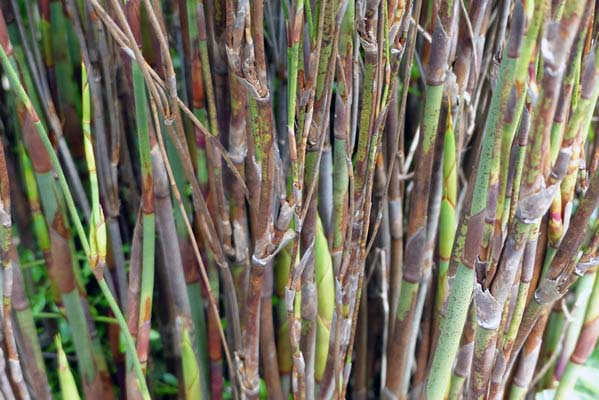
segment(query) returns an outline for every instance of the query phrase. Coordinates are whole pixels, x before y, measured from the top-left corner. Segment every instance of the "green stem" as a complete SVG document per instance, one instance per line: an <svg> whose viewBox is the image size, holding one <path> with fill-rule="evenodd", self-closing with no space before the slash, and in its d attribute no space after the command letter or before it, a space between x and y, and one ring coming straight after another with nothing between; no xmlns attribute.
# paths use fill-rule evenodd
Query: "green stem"
<svg viewBox="0 0 599 400"><path fill-rule="evenodd" d="M84 250L85 254L89 257L91 253L89 242L85 234L82 222L78 214L63 171L59 161L51 143L45 128L41 123L35 111L32 107L31 102L3 46L0 46L0 59L10 82L17 95L31 113L33 117L33 123L42 141L45 148L49 155L53 166L58 176L59 183L65 197L68 209L76 228L80 242ZM131 334L128 329L127 324L117 303L105 280L102 279L97 281L100 287L119 323L121 329L124 334L128 352L132 357L140 387L144 398L150 398L146 382L135 350L135 346Z"/></svg>

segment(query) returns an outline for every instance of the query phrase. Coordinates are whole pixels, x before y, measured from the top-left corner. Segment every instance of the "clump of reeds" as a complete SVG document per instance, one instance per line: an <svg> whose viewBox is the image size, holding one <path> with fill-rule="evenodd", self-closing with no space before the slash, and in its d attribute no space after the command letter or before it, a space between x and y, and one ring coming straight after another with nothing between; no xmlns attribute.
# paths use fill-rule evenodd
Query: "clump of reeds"
<svg viewBox="0 0 599 400"><path fill-rule="evenodd" d="M90 398L332 398L519 399L536 392L564 400L577 390L577 380L599 339L599 219L599 143L594 116L599 95L598 28L593 0L489 0L178 0L1 0L0 5L0 239L2 308L0 314L0 398Z"/></svg>

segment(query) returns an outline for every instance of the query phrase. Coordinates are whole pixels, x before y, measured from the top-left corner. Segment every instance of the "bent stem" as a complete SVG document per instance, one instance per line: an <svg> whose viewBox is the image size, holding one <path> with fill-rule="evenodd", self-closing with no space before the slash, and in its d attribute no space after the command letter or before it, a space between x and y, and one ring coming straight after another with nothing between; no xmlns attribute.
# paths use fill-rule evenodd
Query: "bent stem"
<svg viewBox="0 0 599 400"><path fill-rule="evenodd" d="M85 233L82 222L78 214L63 171L45 128L42 124L33 108L30 100L17 74L8 57L5 47L0 45L0 58L5 71L11 84L17 95L31 113L34 119L33 123L42 141L45 148L49 155L53 166L58 176L60 186L64 194L71 217L75 225L80 242L85 254L88 258L92 255L89 241ZM99 285L101 290L117 320L124 335L127 351L132 359L142 394L145 399L150 399L148 388L144 376L139 359L137 355L134 342L122 312L117 303L104 278L96 276Z"/></svg>

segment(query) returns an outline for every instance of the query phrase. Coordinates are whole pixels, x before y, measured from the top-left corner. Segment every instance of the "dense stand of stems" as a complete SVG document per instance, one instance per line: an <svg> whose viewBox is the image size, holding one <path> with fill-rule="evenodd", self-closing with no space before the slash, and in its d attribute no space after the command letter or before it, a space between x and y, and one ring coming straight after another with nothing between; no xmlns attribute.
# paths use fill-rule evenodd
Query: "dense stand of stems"
<svg viewBox="0 0 599 400"><path fill-rule="evenodd" d="M532 389L567 399L599 338L599 280L597 273L599 182L599 143L594 116L599 95L599 55L594 1L496 0L186 0L40 0L0 1L0 256L3 268L0 272L0 393L3 398L116 398L145 399L164 395L165 379L177 379L169 390L183 398L295 398L476 399L525 398ZM35 270L23 267L29 263L46 266ZM58 368L51 369L50 352Z"/></svg>

